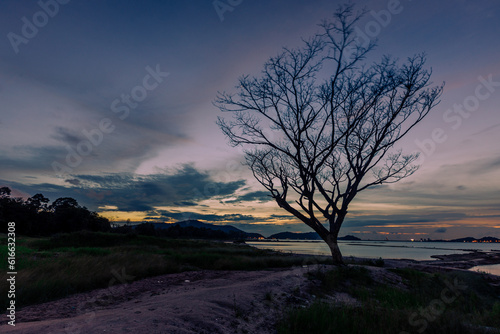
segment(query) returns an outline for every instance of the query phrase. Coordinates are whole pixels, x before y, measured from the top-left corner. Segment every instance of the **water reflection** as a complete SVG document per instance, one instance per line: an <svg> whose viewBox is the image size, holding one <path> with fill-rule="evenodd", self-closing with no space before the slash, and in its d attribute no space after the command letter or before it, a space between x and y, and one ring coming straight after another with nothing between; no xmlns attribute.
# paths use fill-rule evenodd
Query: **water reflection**
<svg viewBox="0 0 500 334"><path fill-rule="evenodd" d="M482 244L476 243L459 243L437 242L412 242L390 241L339 241L339 246L344 256L351 256L369 258L403 259L426 260L432 260L431 255L459 254L474 250L490 251L493 250L500 250L500 243L486 243ZM255 241L246 243L258 248L265 248L285 252L289 252L301 254L322 255L330 255L329 247L322 241Z"/></svg>
<svg viewBox="0 0 500 334"><path fill-rule="evenodd" d="M491 274L500 276L500 264L495 264L497 265L487 265L477 266L470 269L472 271L477 271L489 273Z"/></svg>

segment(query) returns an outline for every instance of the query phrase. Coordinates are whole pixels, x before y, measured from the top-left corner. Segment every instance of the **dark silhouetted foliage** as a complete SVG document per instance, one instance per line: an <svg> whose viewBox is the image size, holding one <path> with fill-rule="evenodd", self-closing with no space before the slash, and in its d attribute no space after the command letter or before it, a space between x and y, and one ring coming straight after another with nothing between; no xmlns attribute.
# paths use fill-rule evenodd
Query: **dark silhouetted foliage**
<svg viewBox="0 0 500 334"><path fill-rule="evenodd" d="M155 228L154 223L143 223L134 227L134 229L137 234L150 236L174 238L185 238L208 239L228 240L245 239L248 237L247 233L234 231L227 232L203 227L185 226L185 227L175 224L167 228ZM116 229L116 232L125 233L130 233L130 230L123 226L120 231Z"/></svg>
<svg viewBox="0 0 500 334"><path fill-rule="evenodd" d="M97 232L98 231L106 232L111 230L110 222L105 218L100 216L95 212L90 211L85 207L81 207L75 199L68 197L57 198L50 206L49 203L50 200L41 194L36 194L26 200L19 198L11 197L11 189L7 187L0 187L0 232L7 233L7 222L16 222L16 232L19 234L35 236L45 236L52 235L56 233L66 232L66 233L84 230Z"/></svg>

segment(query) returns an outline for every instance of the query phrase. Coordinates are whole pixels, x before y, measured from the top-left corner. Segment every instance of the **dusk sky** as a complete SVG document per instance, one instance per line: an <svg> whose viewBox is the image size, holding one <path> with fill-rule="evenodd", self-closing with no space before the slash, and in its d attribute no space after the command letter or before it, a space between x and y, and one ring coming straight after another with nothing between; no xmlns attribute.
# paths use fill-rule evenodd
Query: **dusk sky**
<svg viewBox="0 0 500 334"><path fill-rule="evenodd" d="M52 200L61 197L70 197L115 222L140 221L172 222L189 219L197 219L216 224L228 224L267 236L280 231L311 232L309 228L278 207L242 163L243 155L240 149L230 147L215 122L218 116L226 116L213 103L218 91L232 92L242 74L258 75L267 59L277 54L281 48L301 46L301 38L317 33L320 20L330 17L342 1L303 0L253 1L248 0L192 1L3 0L0 5L0 186L11 187L14 196L28 197L40 192ZM352 204L340 235L352 234L364 239L455 238L467 236L500 236L500 3L495 0L401 0L356 1L356 9L366 8L369 12L356 28L359 38L379 41L367 62L378 61L385 53L403 59L425 51L434 84L446 83L440 104L397 146L408 153L421 151L421 168L412 176L398 183L365 190Z"/></svg>

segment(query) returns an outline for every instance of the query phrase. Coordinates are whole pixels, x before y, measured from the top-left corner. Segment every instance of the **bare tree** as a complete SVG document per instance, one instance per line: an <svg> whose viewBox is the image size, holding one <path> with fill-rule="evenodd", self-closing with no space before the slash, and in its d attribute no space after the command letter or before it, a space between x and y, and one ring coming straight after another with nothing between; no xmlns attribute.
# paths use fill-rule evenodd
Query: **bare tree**
<svg viewBox="0 0 500 334"><path fill-rule="evenodd" d="M431 71L424 69L425 58L422 54L411 57L403 64L387 56L370 66L363 64L367 54L375 44L361 45L354 34L354 26L365 13L354 13L352 6L342 6L334 15L334 19L320 23L321 32L305 41L303 47L296 49L284 48L281 53L267 62L259 78L244 76L239 79L236 94L219 93L215 102L221 111L233 113L230 120L218 118L218 124L233 146L244 146L246 161L255 177L270 193L279 206L295 216L318 233L329 246L335 264L343 264L342 255L337 243L338 234L348 212L349 205L359 192L375 185L396 182L414 173L418 167L413 164L419 155L414 154L404 155L401 150L395 150L394 145L425 117L438 102L443 86L430 87Z"/></svg>

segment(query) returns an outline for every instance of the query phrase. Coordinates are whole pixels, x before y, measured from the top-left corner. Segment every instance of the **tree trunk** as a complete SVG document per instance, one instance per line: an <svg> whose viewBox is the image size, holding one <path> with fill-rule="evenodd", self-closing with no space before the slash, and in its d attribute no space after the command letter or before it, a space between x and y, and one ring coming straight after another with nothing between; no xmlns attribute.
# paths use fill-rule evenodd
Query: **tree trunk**
<svg viewBox="0 0 500 334"><path fill-rule="evenodd" d="M328 235L328 236L325 241L329 247L332 255L333 263L335 265L339 266L343 266L344 264L342 254L338 246L337 239L336 237L332 235Z"/></svg>

